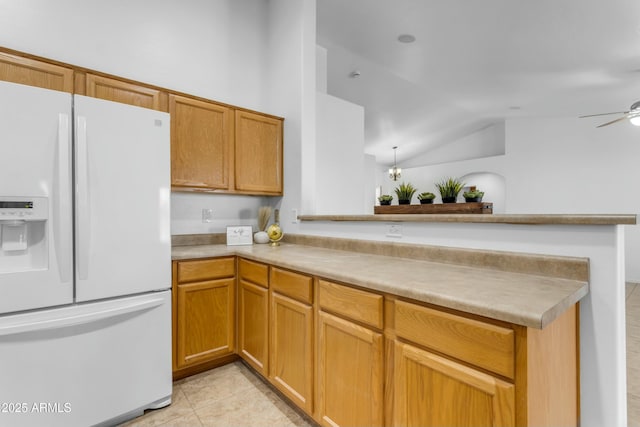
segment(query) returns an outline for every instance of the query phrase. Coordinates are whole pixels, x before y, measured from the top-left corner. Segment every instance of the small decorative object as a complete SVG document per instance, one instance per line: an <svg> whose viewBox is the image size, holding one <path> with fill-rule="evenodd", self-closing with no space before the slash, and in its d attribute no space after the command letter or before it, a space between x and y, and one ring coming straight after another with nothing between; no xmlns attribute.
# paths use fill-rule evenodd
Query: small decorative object
<svg viewBox="0 0 640 427"><path fill-rule="evenodd" d="M471 186L469 191L467 191L463 193L463 197L465 198L465 202L481 202L484 195L484 192L477 190L475 186Z"/></svg>
<svg viewBox="0 0 640 427"><path fill-rule="evenodd" d="M277 208L274 212L274 223L270 225L267 229L267 233L270 241L270 246L278 246L280 245L279 241L283 238L283 232L279 224L279 211Z"/></svg>
<svg viewBox="0 0 640 427"><path fill-rule="evenodd" d="M382 195L378 197L378 199L380 203L380 205L390 205L393 199L393 196L389 195Z"/></svg>
<svg viewBox="0 0 640 427"><path fill-rule="evenodd" d="M460 192L464 186L464 184L456 178L448 177L450 178L445 179L440 182L435 184L437 188L440 193L443 203L456 203L457 197Z"/></svg>
<svg viewBox="0 0 640 427"><path fill-rule="evenodd" d="M422 192L424 193L420 193L417 197L421 204L432 204L435 197L436 197L434 193L428 192Z"/></svg>
<svg viewBox="0 0 640 427"><path fill-rule="evenodd" d="M413 194L418 190L414 187L410 183L406 184L403 182L394 190L398 198L398 203L402 205L403 204L410 204Z"/></svg>
<svg viewBox="0 0 640 427"><path fill-rule="evenodd" d="M229 226L226 228L227 232L227 246L244 245L252 245L252 226Z"/></svg>
<svg viewBox="0 0 640 427"><path fill-rule="evenodd" d="M268 206L264 206L259 208L258 215L258 225L259 231L255 232L253 237L255 243L262 244L268 243L270 239L266 231L271 213L272 209Z"/></svg>

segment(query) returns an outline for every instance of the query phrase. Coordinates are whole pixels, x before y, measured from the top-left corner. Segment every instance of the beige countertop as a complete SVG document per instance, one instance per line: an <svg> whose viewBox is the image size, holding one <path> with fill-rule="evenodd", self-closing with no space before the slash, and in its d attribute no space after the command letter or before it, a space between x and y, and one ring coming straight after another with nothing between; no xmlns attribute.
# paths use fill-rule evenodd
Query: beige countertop
<svg viewBox="0 0 640 427"><path fill-rule="evenodd" d="M529 327L543 328L588 293L588 283L584 281L466 266L381 255L331 249L287 243L277 247L266 245L241 246L211 245L173 246L172 260L192 259L235 255L289 269L374 290Z"/></svg>
<svg viewBox="0 0 640 427"><path fill-rule="evenodd" d="M395 221L402 222L433 222L446 223L450 222L461 223L493 223L546 225L550 224L569 225L636 225L636 214L630 214L376 214L374 215L301 215L297 217L301 221L378 221L391 222Z"/></svg>

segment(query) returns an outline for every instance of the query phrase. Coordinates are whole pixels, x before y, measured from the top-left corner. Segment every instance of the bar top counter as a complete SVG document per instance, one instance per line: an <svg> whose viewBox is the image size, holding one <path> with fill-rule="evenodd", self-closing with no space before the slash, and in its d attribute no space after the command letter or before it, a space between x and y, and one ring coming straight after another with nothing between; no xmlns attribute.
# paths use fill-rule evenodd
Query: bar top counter
<svg viewBox="0 0 640 427"><path fill-rule="evenodd" d="M555 224L562 225L636 225L636 215L632 214L372 214L370 215L299 215L298 220L303 221L377 221L392 222L396 221L405 222L432 222L455 223L491 223L541 225Z"/></svg>

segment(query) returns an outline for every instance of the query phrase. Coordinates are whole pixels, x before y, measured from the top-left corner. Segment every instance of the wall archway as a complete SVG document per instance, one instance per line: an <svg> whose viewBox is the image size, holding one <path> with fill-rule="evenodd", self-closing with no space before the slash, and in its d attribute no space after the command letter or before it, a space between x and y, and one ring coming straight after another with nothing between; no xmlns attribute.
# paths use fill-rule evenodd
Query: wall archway
<svg viewBox="0 0 640 427"><path fill-rule="evenodd" d="M486 192L482 201L493 202L493 213L505 213L506 209L506 178L502 175L492 172L471 172L460 177L461 181L466 183L465 187L463 191L467 191L470 186L476 186L478 190Z"/></svg>

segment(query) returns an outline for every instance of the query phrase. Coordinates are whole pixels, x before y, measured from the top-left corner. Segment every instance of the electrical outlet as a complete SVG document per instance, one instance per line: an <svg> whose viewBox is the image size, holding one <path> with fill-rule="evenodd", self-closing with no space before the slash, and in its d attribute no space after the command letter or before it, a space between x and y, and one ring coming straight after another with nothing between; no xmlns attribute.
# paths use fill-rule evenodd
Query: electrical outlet
<svg viewBox="0 0 640 427"><path fill-rule="evenodd" d="M298 209L292 209L292 223L295 224L299 223L298 216Z"/></svg>
<svg viewBox="0 0 640 427"><path fill-rule="evenodd" d="M211 223L213 220L213 210L211 209L202 208L202 222L205 223Z"/></svg>
<svg viewBox="0 0 640 427"><path fill-rule="evenodd" d="M388 237L401 238L402 236L402 225L400 224L389 224L388 227L386 235Z"/></svg>

